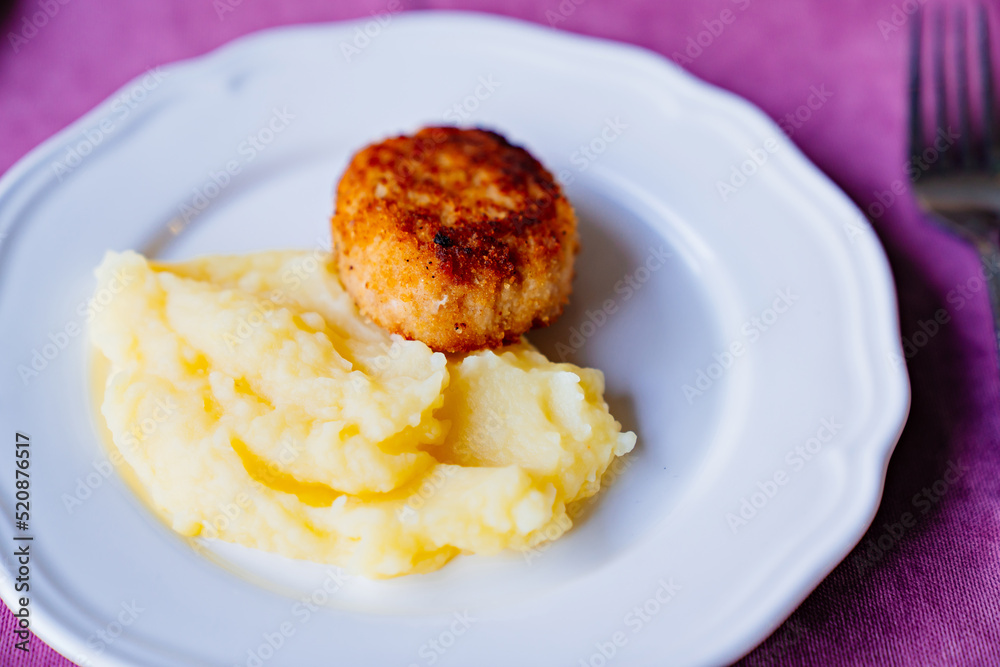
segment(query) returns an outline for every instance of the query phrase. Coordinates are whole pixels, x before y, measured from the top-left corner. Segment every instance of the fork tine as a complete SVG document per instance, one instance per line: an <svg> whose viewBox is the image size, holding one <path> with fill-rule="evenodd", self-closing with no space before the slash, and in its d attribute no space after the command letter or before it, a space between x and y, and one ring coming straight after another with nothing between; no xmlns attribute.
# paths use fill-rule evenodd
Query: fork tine
<svg viewBox="0 0 1000 667"><path fill-rule="evenodd" d="M922 110L921 63L923 9L919 8L911 24L909 63L909 140L908 158L911 158L920 154L924 147L924 122Z"/></svg>
<svg viewBox="0 0 1000 667"><path fill-rule="evenodd" d="M956 36L955 49L959 122L959 158L963 167L970 170L973 166L975 159L973 153L969 87L968 82L968 48L966 11L960 5L956 10Z"/></svg>
<svg viewBox="0 0 1000 667"><path fill-rule="evenodd" d="M981 78L982 112L982 137L983 157L985 168L994 173L1000 166L1000 160L997 153L996 138L994 134L996 128L990 37L989 17L984 4L979 3L977 20L978 26L977 35L979 55L979 66Z"/></svg>
<svg viewBox="0 0 1000 667"><path fill-rule="evenodd" d="M943 8L939 6L935 10L934 21L933 67L934 73L935 125L935 133L947 129L948 112L944 45L945 37L944 28L945 20ZM950 165L953 157L945 152L935 163L931 170L939 170Z"/></svg>

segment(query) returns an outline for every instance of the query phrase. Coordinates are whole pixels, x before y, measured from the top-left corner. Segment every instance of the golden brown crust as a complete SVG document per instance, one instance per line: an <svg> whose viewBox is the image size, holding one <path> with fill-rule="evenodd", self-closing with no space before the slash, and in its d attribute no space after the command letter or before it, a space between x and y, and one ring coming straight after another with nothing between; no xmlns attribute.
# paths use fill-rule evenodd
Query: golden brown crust
<svg viewBox="0 0 1000 667"><path fill-rule="evenodd" d="M464 352L511 342L533 326L549 324L561 314L571 288L573 261L579 247L575 214L550 173L526 151L491 131L433 127L366 147L354 156L340 181L332 229L341 278L363 313L389 330L446 352Z"/></svg>

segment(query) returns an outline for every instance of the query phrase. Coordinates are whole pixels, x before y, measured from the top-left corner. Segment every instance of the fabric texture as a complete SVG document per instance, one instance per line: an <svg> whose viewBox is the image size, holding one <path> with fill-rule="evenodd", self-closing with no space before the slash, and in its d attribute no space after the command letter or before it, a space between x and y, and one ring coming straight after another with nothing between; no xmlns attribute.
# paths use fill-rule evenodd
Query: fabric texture
<svg viewBox="0 0 1000 667"><path fill-rule="evenodd" d="M777 120L799 146L867 212L887 252L896 282L913 393L909 420L890 463L883 500L873 524L861 543L770 638L741 661L741 665L1000 665L1000 387L988 299L975 252L922 216L908 190L905 103L907 36L912 9L927 0L842 0L838 2L739 0L400 0L403 10L442 8L496 12L575 32L635 43L674 59L701 78L748 98ZM25 0L6 7L0 37L0 171L5 171L28 151L96 105L130 79L155 66L202 54L238 36L275 25L356 18L387 10L386 0L165 0L159 3L122 0ZM13 616L4 608L0 622L0 665L70 665L36 638L28 655L13 649ZM999 11L993 33L1000 36Z"/></svg>

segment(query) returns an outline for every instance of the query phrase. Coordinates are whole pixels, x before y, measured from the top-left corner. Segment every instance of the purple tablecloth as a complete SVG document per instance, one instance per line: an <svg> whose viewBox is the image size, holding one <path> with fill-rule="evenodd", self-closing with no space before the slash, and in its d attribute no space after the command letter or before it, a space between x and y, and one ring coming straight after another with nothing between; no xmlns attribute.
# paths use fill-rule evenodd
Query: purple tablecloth
<svg viewBox="0 0 1000 667"><path fill-rule="evenodd" d="M405 9L447 8L492 11L573 31L640 44L674 59L704 79L750 99L782 123L795 142L868 213L887 251L897 283L913 396L909 422L892 458L880 511L861 543L774 635L742 661L742 665L1000 665L1000 396L988 301L974 252L921 217L910 195L896 195L907 184L905 146L905 60L909 10L927 0L842 0L833 3L777 0L627 0L613 3L596 0L492 0L472 1L401 0ZM2 26L0 61L0 171L5 171L30 149L83 114L131 78L156 65L198 55L243 34L274 25L355 18L386 10L386 0L353 0L335 3L322 0L180 0L149 2L118 0L32 0L17 2ZM0 623L0 662L4 665L69 665L35 638L27 656L13 649L13 617L5 608Z"/></svg>

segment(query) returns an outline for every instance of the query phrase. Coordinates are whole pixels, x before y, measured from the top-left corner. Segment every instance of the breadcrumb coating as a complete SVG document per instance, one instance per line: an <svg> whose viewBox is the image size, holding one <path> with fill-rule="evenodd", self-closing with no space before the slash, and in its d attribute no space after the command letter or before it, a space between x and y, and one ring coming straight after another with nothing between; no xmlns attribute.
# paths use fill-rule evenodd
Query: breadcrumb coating
<svg viewBox="0 0 1000 667"><path fill-rule="evenodd" d="M339 184L332 231L341 279L363 314L391 332L422 341L437 351L460 353L514 342L531 327L548 325L561 314L571 291L573 263L579 248L576 214L550 173L523 148L510 144L503 136L487 130L429 126L410 136L398 136L364 148L353 157Z"/></svg>

